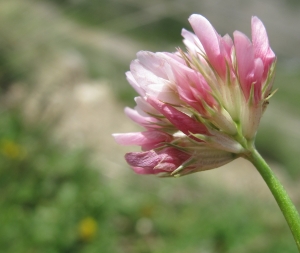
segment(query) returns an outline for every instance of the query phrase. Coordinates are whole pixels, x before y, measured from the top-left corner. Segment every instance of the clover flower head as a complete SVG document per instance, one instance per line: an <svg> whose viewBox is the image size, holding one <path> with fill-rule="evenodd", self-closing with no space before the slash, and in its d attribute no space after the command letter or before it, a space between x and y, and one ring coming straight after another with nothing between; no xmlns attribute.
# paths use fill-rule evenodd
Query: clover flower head
<svg viewBox="0 0 300 253"><path fill-rule="evenodd" d="M270 47L265 27L257 17L251 17L252 41L244 34L238 31L233 32L233 41L229 35L220 36L208 20L200 15L193 14L188 19L195 33L182 29L183 42L188 50L178 49L176 53L159 52L155 53L142 51L137 53L137 59L130 64L130 71L126 73L127 80L139 95L135 100L137 105L134 109L126 108L125 112L129 118L144 128L143 132L114 134L115 140L121 145L140 145L143 152L132 152L125 155L126 160L136 173L143 174L158 174L164 176L178 176L219 167L248 152L249 146L253 144L259 123L270 97L274 78L276 59L275 55Z"/></svg>

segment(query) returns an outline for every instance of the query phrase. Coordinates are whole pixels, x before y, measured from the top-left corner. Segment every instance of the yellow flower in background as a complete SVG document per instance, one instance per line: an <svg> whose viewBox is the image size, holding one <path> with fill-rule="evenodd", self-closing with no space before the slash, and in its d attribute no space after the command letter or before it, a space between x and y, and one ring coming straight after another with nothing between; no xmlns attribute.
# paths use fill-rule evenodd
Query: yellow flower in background
<svg viewBox="0 0 300 253"><path fill-rule="evenodd" d="M0 143L0 151L2 154L8 158L16 160L24 158L25 152L22 146L15 142L11 140L7 139L3 139Z"/></svg>
<svg viewBox="0 0 300 253"><path fill-rule="evenodd" d="M92 240L95 236L97 231L97 222L94 218L90 217L85 217L87 218L82 219L79 224L79 235L80 239L84 241L88 241Z"/></svg>

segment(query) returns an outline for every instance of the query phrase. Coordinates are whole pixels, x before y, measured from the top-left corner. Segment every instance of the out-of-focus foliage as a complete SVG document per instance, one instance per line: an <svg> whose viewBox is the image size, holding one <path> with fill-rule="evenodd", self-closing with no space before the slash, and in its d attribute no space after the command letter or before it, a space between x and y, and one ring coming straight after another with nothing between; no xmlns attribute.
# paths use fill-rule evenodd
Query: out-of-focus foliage
<svg viewBox="0 0 300 253"><path fill-rule="evenodd" d="M300 172L299 168L300 166L300 162L298 158L300 153L299 146L299 140L300 138L297 132L299 128L299 122L300 112L299 114L300 102L299 98L300 90L300 77L299 72L294 71L286 73L281 70L279 66L275 82L275 86L278 90L270 100L270 104L265 114L267 114L267 118L263 119L263 123L258 132L258 135L256 139L256 143L258 147L265 156L284 165L285 170L296 180L299 180ZM274 113L270 118L268 110ZM280 119L278 122L275 118Z"/></svg>
<svg viewBox="0 0 300 253"><path fill-rule="evenodd" d="M38 252L73 252L83 252L87 253L98 252L158 252L196 252L200 251L217 252L262 252L293 252L294 245L290 243L291 237L286 226L275 222L279 215L270 215L275 203L266 204L257 200L257 205L252 204L253 198L249 200L237 195L233 198L219 190L211 192L208 184L198 182L192 178L183 178L180 183L176 180L156 188L153 184L138 182L133 178L127 182L126 193L118 191L108 184L101 174L90 166L84 152L74 151L66 151L48 138L47 131L38 126L32 127L24 123L18 111L12 113L2 112L0 118L0 197L0 250L9 253Z"/></svg>
<svg viewBox="0 0 300 253"><path fill-rule="evenodd" d="M49 140L48 133L40 126L29 126L24 123L17 111L8 113L2 111L0 117L0 187L1 191L0 204L0 251L10 252L76 252L88 242L98 237L98 226L106 226L109 209L105 207L105 203L109 201L108 189L100 178L99 173L89 167L84 152L64 152L61 147ZM87 219L95 222L95 229L90 227L92 233L81 231L89 229L89 224L86 229L79 225ZM98 242L104 245L110 234L102 231Z"/></svg>
<svg viewBox="0 0 300 253"><path fill-rule="evenodd" d="M159 10L159 0L153 3L140 1L112 1L108 0L94 1L85 0L81 1L74 1L66 0L62 1L56 0L46 0L44 1L54 2L60 6L65 13L67 15L74 20L83 24L96 27L99 27L116 32L126 32L126 34L135 38L140 39L149 44L154 43L165 45L175 42L181 41L180 30L184 27L188 25L188 22L183 22L176 19L172 15L164 17ZM140 20L140 24L133 24L136 19ZM157 9L156 11L155 5L157 5ZM186 16L190 15L186 12ZM161 18L156 18L157 16Z"/></svg>
<svg viewBox="0 0 300 253"><path fill-rule="evenodd" d="M15 54L15 50L14 43L7 38L2 38L2 43L0 43L0 88L2 92L6 90L9 86L12 83L26 78L26 72L28 65L26 66L22 65L22 63L17 55L13 55ZM2 36L6 34L1 33Z"/></svg>
<svg viewBox="0 0 300 253"><path fill-rule="evenodd" d="M119 1L101 0L102 1L93 0L89 1L89 0L78 1L66 0L45 0L51 2L52 2L60 6L64 10L66 14L88 25L98 25L102 23L106 22L123 15L129 14L136 11L140 10L139 5L135 1L129 2L131 1L122 1L124 2Z"/></svg>

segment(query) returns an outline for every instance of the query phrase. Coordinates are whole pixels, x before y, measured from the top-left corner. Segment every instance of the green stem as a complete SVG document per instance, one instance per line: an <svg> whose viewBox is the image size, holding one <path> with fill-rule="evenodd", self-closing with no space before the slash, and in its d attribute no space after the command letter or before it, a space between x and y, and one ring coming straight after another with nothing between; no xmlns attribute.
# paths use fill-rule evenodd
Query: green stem
<svg viewBox="0 0 300 253"><path fill-rule="evenodd" d="M299 251L300 253L300 217L298 212L287 193L273 172L265 161L257 151L256 149L253 149L247 159L252 162L259 172L265 181L271 191L277 202L288 224L296 242Z"/></svg>

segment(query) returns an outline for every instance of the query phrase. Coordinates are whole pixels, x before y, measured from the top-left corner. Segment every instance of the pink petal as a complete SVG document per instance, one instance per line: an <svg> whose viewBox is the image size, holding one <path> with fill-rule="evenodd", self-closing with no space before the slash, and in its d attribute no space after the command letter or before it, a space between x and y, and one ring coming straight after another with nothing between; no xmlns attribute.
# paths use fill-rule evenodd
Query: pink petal
<svg viewBox="0 0 300 253"><path fill-rule="evenodd" d="M184 64L185 66L185 61L183 60L181 56L180 56L176 53L172 53L164 52L164 54L163 52L164 56L168 61L169 63L170 61L170 60L177 62L181 64Z"/></svg>
<svg viewBox="0 0 300 253"><path fill-rule="evenodd" d="M194 14L190 16L189 21L192 27L203 46L204 49L209 60L212 65L222 77L225 76L226 72L226 67L224 59L224 51L223 53L220 47L220 35L216 32L214 28L208 20L204 17L200 15L199 15Z"/></svg>
<svg viewBox="0 0 300 253"><path fill-rule="evenodd" d="M231 38L228 34L226 34L223 36L221 41L224 46L225 49L228 54L229 55L230 55L233 44L233 42Z"/></svg>
<svg viewBox="0 0 300 253"><path fill-rule="evenodd" d="M129 71L128 71L125 73L126 75L127 80L130 84L135 90L139 95L144 96L145 94L145 92L136 81L133 76L131 72Z"/></svg>
<svg viewBox="0 0 300 253"><path fill-rule="evenodd" d="M150 131L141 132L127 133L123 133L113 134L113 136L118 144L125 145L140 145L138 146L163 142L167 142L172 140L172 138L170 135L160 131L152 130L148 130Z"/></svg>
<svg viewBox="0 0 300 253"><path fill-rule="evenodd" d="M253 47L250 41L247 36L242 33L238 31L234 31L234 41L236 53L236 58L238 70L239 78L245 97L248 99L250 93L252 81L252 78L249 78L249 74L253 72L254 66L254 56Z"/></svg>
<svg viewBox="0 0 300 253"><path fill-rule="evenodd" d="M191 99L192 98L192 94L190 90L191 83L190 80L195 80L195 71L183 65L181 66L171 66L173 67L173 71L176 81L176 83L178 87L176 87L180 89L179 96Z"/></svg>
<svg viewBox="0 0 300 253"><path fill-rule="evenodd" d="M213 106L215 103L216 105L215 101L210 93L211 91L211 89L206 80L200 73L196 73L195 79L194 80L195 86L195 90L197 90L197 93L194 95L197 95L202 100L204 99L207 104L211 106Z"/></svg>
<svg viewBox="0 0 300 253"><path fill-rule="evenodd" d="M272 63L275 61L276 57L269 45L269 42L266 30L262 22L256 17L252 17L251 23L252 27L252 38L254 49L255 56L256 58L260 58L263 62L264 68L263 79L262 81L266 80L270 68Z"/></svg>
<svg viewBox="0 0 300 253"><path fill-rule="evenodd" d="M143 171L147 170L148 172L152 172L151 170L169 171L173 171L189 158L190 158L190 155L177 149L173 148L166 148L160 151L154 151L154 150L143 152L132 152L125 155L126 162L135 169L139 168L139 171L142 172L140 169L141 168L145 169ZM154 172L149 174L156 173Z"/></svg>
<svg viewBox="0 0 300 253"><path fill-rule="evenodd" d="M155 118L148 116L150 117L147 117L140 115L137 111L132 109L128 107L126 107L125 110L124 109L126 115L133 121L140 125L145 127L152 123L156 123L158 122Z"/></svg>
<svg viewBox="0 0 300 253"><path fill-rule="evenodd" d="M228 64L230 64L231 69L232 69L232 65L231 54L233 47L233 42L231 38L228 34L227 34L223 36L220 42L224 51L227 52L224 55L226 60Z"/></svg>
<svg viewBox="0 0 300 253"><path fill-rule="evenodd" d="M147 92L148 88L149 85L158 84L162 85L166 83L167 80L156 75L151 71L142 65L139 61L140 60L135 60L131 62L130 67L130 71L133 77L141 88L145 91Z"/></svg>
<svg viewBox="0 0 300 253"><path fill-rule="evenodd" d="M164 103L152 97L147 97L147 101L155 108L167 118L177 129L181 131L188 136L198 141L200 141L199 140L191 135L191 133L195 134L197 133L204 134L208 134L207 128L201 123L197 121L185 114L179 111L172 106Z"/></svg>
<svg viewBox="0 0 300 253"><path fill-rule="evenodd" d="M205 52L204 51L204 49L200 41L196 35L190 32L185 29L182 29L181 35L185 38L184 39L183 41L189 51L190 52L194 54L201 53Z"/></svg>
<svg viewBox="0 0 300 253"><path fill-rule="evenodd" d="M170 82L172 83L176 83L176 78L174 75L174 69L180 69L189 70L191 69L186 66L186 62L183 59L179 57L174 54L166 53L161 53L165 59L166 60L168 61L168 69L167 67L168 73L168 77ZM172 89L176 88L176 85L173 84Z"/></svg>
<svg viewBox="0 0 300 253"><path fill-rule="evenodd" d="M263 24L260 19L256 17L252 17L251 23L252 31L252 42L253 42L255 58L261 58L264 64L265 68L265 73L269 68L271 64L275 59L275 55L269 45L269 42L266 30Z"/></svg>
<svg viewBox="0 0 300 253"><path fill-rule="evenodd" d="M155 114L159 114L159 112L148 103L141 97L135 97L134 99L137 105L136 104L135 110L141 115L147 117L149 117L149 114L146 113Z"/></svg>
<svg viewBox="0 0 300 253"><path fill-rule="evenodd" d="M181 103L181 102L178 95L175 91L175 88L172 88L170 85L161 83L162 84L154 84L148 85L146 95L152 96L157 98L158 99L167 103L180 105Z"/></svg>
<svg viewBox="0 0 300 253"><path fill-rule="evenodd" d="M154 54L146 52L141 52L138 54L142 61L138 60L133 61L130 66L132 76L136 81L145 94L156 97L156 98L168 103L177 104L181 104L177 94L175 91L174 84L169 80L173 80L173 73L169 64L165 58L169 58L167 54L159 53ZM164 74L158 74L160 72L165 74L164 78L160 77ZM177 61L178 65L180 63Z"/></svg>
<svg viewBox="0 0 300 253"><path fill-rule="evenodd" d="M181 99L187 103L198 111L202 114L206 113L205 112L202 102L204 100L208 105L212 106L215 102L215 101L210 94L210 88L205 79L200 73L185 66L174 68L173 67L173 71L176 78L176 82L178 86L178 93Z"/></svg>
<svg viewBox="0 0 300 253"><path fill-rule="evenodd" d="M146 170L146 168L138 167L132 167L132 168L135 172L135 173L143 175L156 174L162 173L166 171L163 170L161 170L155 169L155 170L147 168Z"/></svg>
<svg viewBox="0 0 300 253"><path fill-rule="evenodd" d="M161 148L165 143L166 142L159 142L155 143L151 143L147 144L141 146L141 150L143 151L147 151L152 150L157 148Z"/></svg>
<svg viewBox="0 0 300 253"><path fill-rule="evenodd" d="M264 71L264 66L262 61L260 58L256 58L254 62L254 70L253 79L255 83L254 88L254 99L257 103L258 102L261 100L262 88L262 79Z"/></svg>
<svg viewBox="0 0 300 253"><path fill-rule="evenodd" d="M141 51L137 53L137 57L139 61L140 64L148 70L150 71L157 76L164 79L168 79L168 77L165 71L165 67L166 61L160 54L146 51Z"/></svg>

